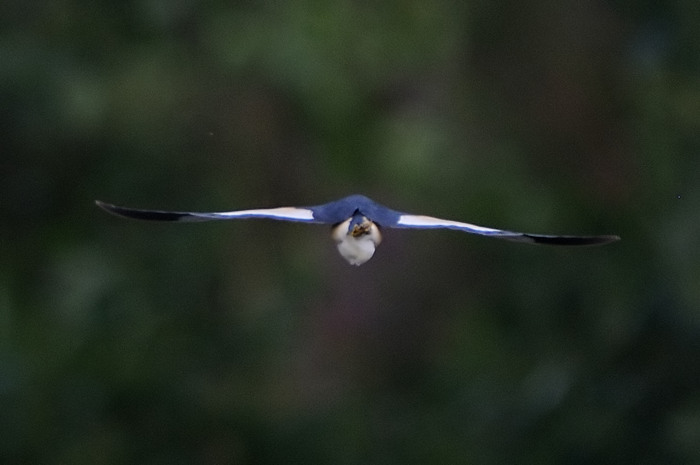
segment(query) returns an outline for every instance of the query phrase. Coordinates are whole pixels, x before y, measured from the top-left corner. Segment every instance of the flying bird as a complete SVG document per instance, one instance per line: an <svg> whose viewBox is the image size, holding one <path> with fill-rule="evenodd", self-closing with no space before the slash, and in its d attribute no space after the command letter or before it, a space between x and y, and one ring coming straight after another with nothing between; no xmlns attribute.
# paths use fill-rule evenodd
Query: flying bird
<svg viewBox="0 0 700 465"><path fill-rule="evenodd" d="M387 228L434 229L443 228L457 230L479 235L493 237L519 242L542 244L572 246L599 245L619 240L618 236L610 235L590 236L544 235L509 231L479 226L467 223L396 211L380 204L363 195L352 195L341 199L317 206L303 207L286 207L244 210L225 212L189 212L133 209L96 201L97 205L108 212L119 216L141 220L183 222L193 222L255 218L262 218L285 221L326 224L332 225L332 236L342 257L352 265L358 266L368 261L383 238L379 229Z"/></svg>

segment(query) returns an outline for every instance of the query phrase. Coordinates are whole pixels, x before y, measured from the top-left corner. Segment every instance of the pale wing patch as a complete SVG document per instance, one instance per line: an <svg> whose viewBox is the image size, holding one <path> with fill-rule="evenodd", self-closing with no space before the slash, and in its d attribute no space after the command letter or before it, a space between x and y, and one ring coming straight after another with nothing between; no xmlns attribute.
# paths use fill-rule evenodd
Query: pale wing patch
<svg viewBox="0 0 700 465"><path fill-rule="evenodd" d="M207 216L222 218L233 218L249 217L272 218L298 220L304 220L309 221L314 220L313 213L311 210L292 207L282 207L278 208L246 210L227 212L213 213L206 213Z"/></svg>
<svg viewBox="0 0 700 465"><path fill-rule="evenodd" d="M293 221L314 221L313 211L309 209L292 207L283 207L267 209L257 209L223 212L191 212L137 209L122 207L104 203L100 201L96 201L97 205L107 211L116 215L135 219L157 221L190 222L195 222L213 220L224 220L242 218L263 218Z"/></svg>
<svg viewBox="0 0 700 465"><path fill-rule="evenodd" d="M619 236L575 236L545 235L516 232L484 227L471 224L425 216L417 215L401 215L396 226L401 227L425 229L436 228L446 228L459 230L475 234L499 238L512 241L543 244L556 245L578 246L603 244L619 240Z"/></svg>
<svg viewBox="0 0 700 465"><path fill-rule="evenodd" d="M496 229L479 226L471 224L421 215L400 215L397 225L402 226L420 228L444 228L464 230L470 232L485 234L495 234L504 233L508 234L509 232Z"/></svg>

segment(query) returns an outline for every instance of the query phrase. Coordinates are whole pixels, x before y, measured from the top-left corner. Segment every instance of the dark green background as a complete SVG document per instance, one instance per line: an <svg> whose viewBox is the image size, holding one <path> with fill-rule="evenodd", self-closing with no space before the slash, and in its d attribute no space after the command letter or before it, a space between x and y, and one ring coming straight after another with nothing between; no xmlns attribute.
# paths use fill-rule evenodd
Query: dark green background
<svg viewBox="0 0 700 465"><path fill-rule="evenodd" d="M259 464L306 463L351 464L687 464L700 462L700 9L695 1L335 1L255 2L175 0L101 1L38 1L0 5L0 462L11 464ZM388 231L373 260L359 268L349 266L337 253L325 227L266 221L175 225L119 220L95 208L94 198L135 207L210 211L320 203L358 192L397 209L510 229L544 233L619 234L624 241L600 248L569 249L528 246L447 231Z"/></svg>

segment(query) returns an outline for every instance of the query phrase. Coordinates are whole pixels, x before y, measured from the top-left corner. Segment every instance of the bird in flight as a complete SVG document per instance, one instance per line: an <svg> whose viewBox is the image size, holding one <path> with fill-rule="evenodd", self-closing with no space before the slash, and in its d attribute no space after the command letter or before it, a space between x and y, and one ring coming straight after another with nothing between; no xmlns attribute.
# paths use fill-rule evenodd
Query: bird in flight
<svg viewBox="0 0 700 465"><path fill-rule="evenodd" d="M457 230L480 235L527 243L570 246L600 245L619 240L618 236L611 235L589 236L549 235L534 234L502 230L428 216L409 214L393 210L378 203L363 195L352 195L341 199L317 206L303 207L286 207L244 210L225 212L190 212L132 209L96 201L97 205L108 212L118 216L142 220L180 222L193 222L255 218L262 218L285 221L327 224L332 225L332 236L342 257L352 265L358 266L368 261L373 255L382 238L380 228L435 229L441 228Z"/></svg>

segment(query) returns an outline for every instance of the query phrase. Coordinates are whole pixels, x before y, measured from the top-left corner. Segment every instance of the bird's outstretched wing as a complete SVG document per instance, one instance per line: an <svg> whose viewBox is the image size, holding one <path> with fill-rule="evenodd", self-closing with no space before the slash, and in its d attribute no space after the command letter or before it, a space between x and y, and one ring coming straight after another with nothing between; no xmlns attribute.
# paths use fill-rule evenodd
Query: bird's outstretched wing
<svg viewBox="0 0 700 465"><path fill-rule="evenodd" d="M149 210L128 208L105 203L98 200L97 205L108 212L118 216L142 220L181 222L195 222L252 218L263 218L286 221L314 223L319 221L314 218L313 211L307 208L287 207L264 209L258 209L224 212L188 212Z"/></svg>
<svg viewBox="0 0 700 465"><path fill-rule="evenodd" d="M499 238L518 242L537 243L541 244L574 246L593 245L601 245L619 240L619 236L611 235L590 236L546 235L517 232L496 229L455 221L420 215L400 214L398 220L390 227L399 228L430 229L444 228L458 230L474 234Z"/></svg>
<svg viewBox="0 0 700 465"><path fill-rule="evenodd" d="M96 204L101 208L115 215L142 220L184 222L194 222L251 218L263 218L287 221L329 224L334 225L342 222L351 217L359 210L373 221L389 226L398 220L400 214L361 195L352 195L347 197L320 205L305 207L286 207L244 210L225 212L193 212L171 211L137 209L118 206L96 200Z"/></svg>

